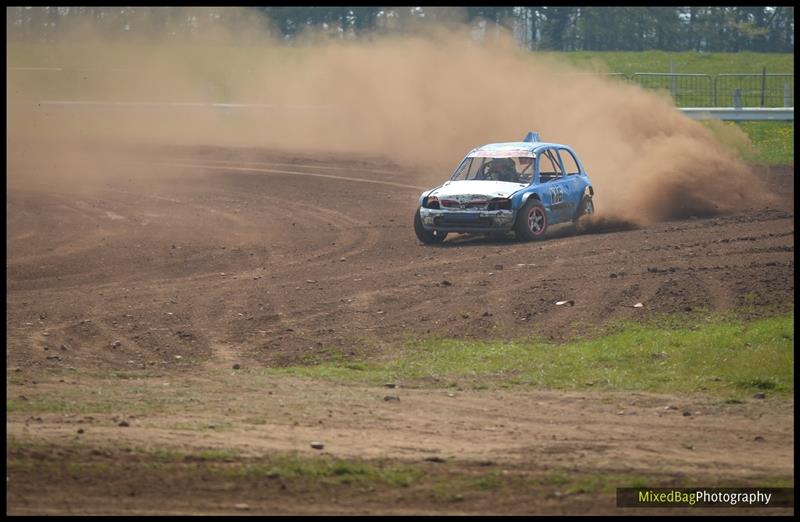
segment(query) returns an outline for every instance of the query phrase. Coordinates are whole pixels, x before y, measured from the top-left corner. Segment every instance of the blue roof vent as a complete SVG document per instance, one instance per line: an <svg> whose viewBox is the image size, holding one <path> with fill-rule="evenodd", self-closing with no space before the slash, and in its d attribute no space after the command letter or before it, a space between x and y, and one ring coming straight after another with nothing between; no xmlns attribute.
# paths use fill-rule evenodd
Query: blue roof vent
<svg viewBox="0 0 800 522"><path fill-rule="evenodd" d="M531 132L528 132L523 141L524 142L540 142L540 138L538 133L530 131Z"/></svg>

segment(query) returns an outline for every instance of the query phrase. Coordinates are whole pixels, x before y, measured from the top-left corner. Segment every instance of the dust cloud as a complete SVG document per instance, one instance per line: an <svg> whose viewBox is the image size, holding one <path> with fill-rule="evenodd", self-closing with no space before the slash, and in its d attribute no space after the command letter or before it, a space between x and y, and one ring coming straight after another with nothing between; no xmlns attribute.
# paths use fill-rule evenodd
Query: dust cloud
<svg viewBox="0 0 800 522"><path fill-rule="evenodd" d="M492 34L482 41L474 41L466 28L441 27L402 36L385 36L335 42L310 34L291 45L264 36L268 21L232 11L206 34L181 43L171 42L155 27L144 40L101 33L89 23L73 23L60 43L49 47L8 43L8 67L55 67L63 70L9 70L7 85L9 165L23 156L46 156L56 170L65 156L82 173L103 171L102 162L92 156L109 145L217 145L377 155L425 173L416 181L434 186L447 177L469 148L488 142L521 140L528 130L538 131L544 140L569 144L577 150L595 186L598 214L641 224L693 215L702 216L728 212L745 202L745 187L756 186L749 168L716 139L708 128L679 114L668 97L620 81L582 73L556 61L517 49L509 34ZM210 103L247 103L258 107L210 107ZM81 101L83 105L62 105L42 102Z"/></svg>

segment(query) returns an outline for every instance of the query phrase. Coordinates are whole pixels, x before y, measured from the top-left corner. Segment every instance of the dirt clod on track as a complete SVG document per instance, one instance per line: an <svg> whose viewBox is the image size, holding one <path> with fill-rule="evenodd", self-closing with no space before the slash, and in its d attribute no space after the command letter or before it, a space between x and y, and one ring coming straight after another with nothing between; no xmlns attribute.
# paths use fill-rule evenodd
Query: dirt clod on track
<svg viewBox="0 0 800 522"><path fill-rule="evenodd" d="M102 391L124 411L76 414L8 412L7 429L15 441L6 454L17 466L6 478L10 513L211 513L251 511L255 513L417 513L422 512L617 513L611 494L560 497L559 472L628 478L657 471L677 484L687 475L750 483L758 477L792 477L792 406L784 401L756 400L734 405L644 394L567 393L513 389L494 392L354 386L283 378L255 387L236 381L253 369L341 357L361 360L391 358L402 342L415 338L518 339L540 336L558 341L585 334L613 319L636 319L685 310L784 309L793 303L793 167L753 169L773 196L730 214L666 221L641 228L600 215L583 230L554 227L550 239L532 243L453 235L439 247L422 246L415 238L411 219L430 173L412 171L380 158L253 149L173 146L143 153L106 152L92 163L53 163L43 154L17 155L8 165L7 228L7 390L22 402L55 391L69 397ZM445 484L481 473L485 493L435 500L429 491L398 488L313 490L313 498L280 479L243 480L231 491L226 481L206 482L208 467L181 459L168 481L156 482L137 454L106 446L111 443L217 451L224 467L284 451L309 456L390 460L424 467L425 480ZM140 394L162 398L165 410L143 416L121 415ZM544 481L547 487L493 490L491 485L516 478ZM107 373L145 369L149 379L108 382ZM202 408L183 401L188 390L200 397ZM34 382L37 375L56 375L51 382Z"/></svg>

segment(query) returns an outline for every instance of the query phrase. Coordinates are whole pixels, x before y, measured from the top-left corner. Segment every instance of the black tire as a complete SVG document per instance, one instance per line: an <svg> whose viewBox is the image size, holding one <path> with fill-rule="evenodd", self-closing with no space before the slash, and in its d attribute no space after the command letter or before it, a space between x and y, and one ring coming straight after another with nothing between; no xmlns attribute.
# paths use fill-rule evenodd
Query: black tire
<svg viewBox="0 0 800 522"><path fill-rule="evenodd" d="M422 224L419 208L415 211L414 220L414 230L419 240L426 244L438 244L443 242L447 236L447 232L441 232L437 230L431 231L425 230Z"/></svg>
<svg viewBox="0 0 800 522"><path fill-rule="evenodd" d="M580 203L575 217L572 222L577 222L582 216L590 215L594 213L594 206L593 202L592 197L587 194L585 194L582 198Z"/></svg>
<svg viewBox="0 0 800 522"><path fill-rule="evenodd" d="M520 241L540 240L544 238L546 233L548 224L546 211L544 206L537 200L530 198L518 213L514 228L516 236Z"/></svg>

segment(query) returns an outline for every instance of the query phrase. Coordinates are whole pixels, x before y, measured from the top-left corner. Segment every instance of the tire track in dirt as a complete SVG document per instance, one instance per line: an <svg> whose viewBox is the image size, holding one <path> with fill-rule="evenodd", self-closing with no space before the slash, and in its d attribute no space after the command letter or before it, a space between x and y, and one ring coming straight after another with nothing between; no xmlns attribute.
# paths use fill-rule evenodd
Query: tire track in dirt
<svg viewBox="0 0 800 522"><path fill-rule="evenodd" d="M397 170L411 182L407 184L384 178L395 172L366 162L338 160L326 165L314 164L309 155L271 161L207 158L200 147L196 159L165 157L152 169L136 169L124 179L110 174L91 196L44 190L69 207L38 205L59 214L88 213L76 220L108 236L104 244L64 257L49 257L45 247L30 248L31 257L9 255L9 307L18 309L8 320L21 325L45 302L48 309L70 301L78 314L111 324L132 313L139 328L155 328L142 350L156 350L160 342L166 346L157 357L192 346L195 361L224 349L268 363L303 359L311 347L324 356L326 348L363 344L376 353L408 334L511 339L536 333L565 338L613 318L645 317L650 313L680 311L689 305L728 310L747 296L756 303L779 303L789 295L775 282L788 277L792 287L793 229L791 202L785 210L765 209L729 216L656 224L646 229L596 233L577 233L568 226L555 229L547 241L530 243L455 236L436 248L419 245L410 226L420 175ZM16 217L9 224L9 237L32 238L31 224ZM14 215L30 215L34 196L22 200L12 193ZM574 306L556 307L555 300L574 299ZM638 300L646 303L645 310L631 308ZM60 319L69 324L70 316L62 312ZM140 180L134 173L151 173ZM219 358L230 363L230 353Z"/></svg>
<svg viewBox="0 0 800 522"><path fill-rule="evenodd" d="M347 167L328 165L322 165L310 163L301 163L252 161L240 160L236 161L232 160L219 160L204 158L201 161L210 165L224 165L236 167L248 166L269 168L277 166L282 167L290 167L310 169L331 170L354 172L352 171L363 172L373 174L384 174L393 176L397 174L397 170L392 170L369 168ZM189 163L196 162L198 158L194 157L171 157L170 160L179 163Z"/></svg>
<svg viewBox="0 0 800 522"><path fill-rule="evenodd" d="M609 295L606 289L597 293L591 292L587 295L585 290L577 290L585 286L585 280L578 275L568 278L562 275L559 279L563 285L567 285L566 290L554 290L544 306L544 317L558 328L574 320L575 316L580 316L584 303L595 301L606 303L605 308L608 314L622 310L629 310L628 316L642 315L632 307L638 301L647 302L649 306L673 295L682 295L675 290L684 290L694 285L690 282L678 284L672 279L664 280L658 275L644 271L632 272L626 276L644 279L633 286L629 285ZM428 282L411 282L394 286L390 290L374 289L348 294L350 299L345 299L354 310L340 310L340 315L350 316L346 322L354 324L369 322L368 316L361 316L357 314L373 312L389 301L411 302L418 303L404 308L404 316L421 314L433 307L446 306L448 301L446 290L436 289L436 294L422 304L419 295L425 286L433 286ZM695 273L686 273L701 289L700 292L718 296L711 305L723 309L731 306L730 291L722 285L713 285L713 292ZM481 295L487 302L500 295L524 295L531 282L523 280L515 283L507 281L496 289L484 290ZM557 300L572 297L577 294L582 294L572 314L563 314L563 320L552 322L551 317L562 312L551 305ZM295 315L303 318L292 323L296 327L313 325L319 318L331 313L326 310L314 313L311 309L301 309ZM530 308L527 303L517 301L510 308ZM546 280L550 276L552 268L536 274ZM693 301L684 306L697 307L706 303ZM578 273L581 264L565 264L566 268L574 267ZM403 272L415 269L399 268L390 272ZM516 317L512 320L526 320L530 317ZM371 327L354 326L363 330ZM389 271L383 271L380 275L385 276ZM357 317L363 317L364 321L357 321ZM542 264L548 266L546 259Z"/></svg>
<svg viewBox="0 0 800 522"><path fill-rule="evenodd" d="M640 279L639 283L622 287L609 293L607 289L597 292L586 292L584 278L579 275L583 264L590 260L597 265L603 266L596 259L597 251L574 258L578 262L565 262L563 268L569 269L574 268L575 275L571 277L559 276L563 290L554 290L544 306L544 317L561 314L561 310L552 306L556 300L565 299L581 294L573 314L563 314L563 320L554 323L557 327L566 325L582 312L582 304L593 301L604 303L604 311L609 314L623 310L629 310L627 316L634 317L643 314L632 307L635 302L644 301L649 307L661 301L668 301L673 297L679 297L689 290L695 290L713 297L711 308L726 309L733 306L732 291L723 284L703 281L690 265L687 269L677 268L690 281L682 281L671 277L676 268L664 269L668 279L658 273L663 271L654 268L652 274L649 268L638 271L630 271L624 276L628 279ZM430 294L427 303L420 303L420 299L408 299L409 296L418 295L425 284L420 281L394 286L390 291L395 300L418 303L404 308L405 315L422 312L432 306L447 305L446 290L437 289ZM382 297L384 302L391 300L386 298L387 291L382 289L371 289L353 294L346 301L355 301L351 306L360 308L352 311L364 313ZM482 292L482 297L490 302L493 297L504 295L524 295L531 282L523 280L516 282L507 281L496 289L488 289ZM690 297L678 302L674 307L675 311L695 308L709 304ZM546 281L552 274L551 259L542 259L539 264L546 270L537 269L537 277ZM672 265L674 261L683 261L680 244L675 254L658 260L664 266ZM521 316L512 319L525 321L531 318L524 316L525 308L530 308L529 303L517 299L512 308L519 308ZM327 312L322 312L308 315L308 309L299 314L304 320L294 324L313 322ZM417 269L402 267L381 272L384 276L393 272L405 272ZM644 247L630 253L650 251L653 247ZM746 265L726 265L726 269L742 268ZM429 268L448 264L431 262ZM707 243L691 243L690 246L705 246ZM611 266L608 271L612 274L615 267ZM509 270L498 274L509 275ZM705 267L700 266L700 272L705 271ZM708 270L718 270L711 266ZM460 259L462 265L467 263Z"/></svg>
<svg viewBox="0 0 800 522"><path fill-rule="evenodd" d="M426 190L426 187L398 183L389 181L332 175L293 170L286 170L266 168L213 165L206 165L195 163L157 162L156 165L162 165L166 166L224 170L270 174L274 174L322 178L363 183L384 185L406 189L410 189L418 191Z"/></svg>
<svg viewBox="0 0 800 522"><path fill-rule="evenodd" d="M373 230L353 229L353 231L344 230L347 235L355 240L347 241L343 246L341 236L337 237L337 243L342 250L330 250L316 253L316 257L320 259L320 263L325 262L325 256L335 254L355 255L366 250L370 245L375 243L377 236L377 232ZM317 219L320 224L328 220L341 221L349 221L352 226L357 223L340 213L319 207L310 207L306 204L302 210L307 214L306 219ZM173 294L172 289L178 289L185 284L182 280L177 282L169 279L160 279L151 277L158 270L154 269L149 271L139 269L137 272L139 276L150 276L150 282L160 289L159 293L162 297ZM316 263L306 260L296 260L283 263L284 268L294 265L302 265L305 270ZM212 340L212 349L219 351L220 346L225 347L225 341L217 342ZM224 299L229 290L222 285L219 294L219 299ZM61 288L66 295L74 291L76 287ZM239 276L247 277L255 273L253 270L249 272L239 272ZM96 218L96 214L91 212L84 212L85 217ZM232 214L227 214L228 219L236 220L241 218ZM118 285L111 285L106 289L112 291L117 289ZM77 201L76 205L85 206L82 201ZM232 355L227 354L226 359L231 359ZM186 276L196 280L197 276ZM190 204L184 206L191 209L192 205ZM210 318L206 317L204 323ZM98 213L104 210L97 210ZM320 213L324 217L319 217ZM200 274L201 279L204 274ZM219 275L214 274L210 277Z"/></svg>
<svg viewBox="0 0 800 522"><path fill-rule="evenodd" d="M332 224L336 230L345 236L336 238L336 249L325 248L314 252L314 257L318 258L320 262L326 262L325 257L339 257L352 256L365 251L376 243L378 238L378 232L370 228L362 227L360 222L337 210L313 204L307 201L300 203L289 201L285 198L260 191L256 197L251 193L246 193L234 185L228 185L229 189L237 192L240 196L252 198L256 204L263 204L263 200L271 200L275 207L285 208L287 215L298 221L310 220L315 221L321 225ZM313 259L290 259L281 262L283 267L303 265L306 269L317 265ZM303 175L312 173L294 171L276 171L272 173ZM330 179L351 181L356 178L350 178L334 176L324 176ZM223 167L206 166L202 167L213 170L227 170ZM173 163L163 163L161 164L178 165ZM340 225L343 221L348 227Z"/></svg>
<svg viewBox="0 0 800 522"><path fill-rule="evenodd" d="M296 267L306 274L317 266L337 260L343 256L353 257L365 251L378 242L378 234L377 230L358 227L358 222L338 211L311 204L288 203L280 197L262 194L260 198L280 204L293 214L294 219L317 222L320 226L330 222L336 223L335 249L326 247L313 253L313 258L280 260L281 272L293 272ZM241 339L230 340L232 333L228 331L220 339L218 334L212 341L212 351L223 353L226 365L234 358L233 351L226 343L241 344ZM292 313L275 304L276 298L264 299L272 304L272 312L281 317L275 326L285 330L291 328L292 323L288 323L283 319ZM217 291L206 287L205 298L210 301L223 301L231 290L225 285L216 285ZM215 317L206 316L202 321L203 324L217 324L213 331L224 332L228 329ZM263 270L235 271L236 276L245 279L263 276ZM208 278L213 279L214 273ZM343 221L346 225L340 225Z"/></svg>

